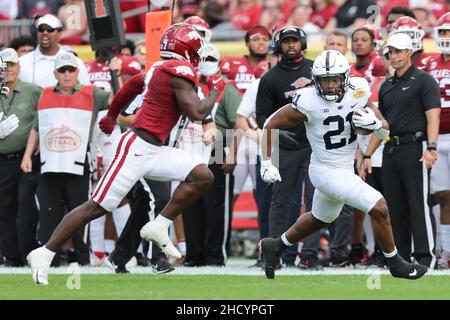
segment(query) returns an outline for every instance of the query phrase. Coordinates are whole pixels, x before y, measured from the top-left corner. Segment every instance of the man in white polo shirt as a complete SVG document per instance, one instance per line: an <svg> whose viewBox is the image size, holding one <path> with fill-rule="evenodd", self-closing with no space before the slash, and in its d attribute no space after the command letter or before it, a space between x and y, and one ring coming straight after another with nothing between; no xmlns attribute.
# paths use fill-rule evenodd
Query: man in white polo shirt
<svg viewBox="0 0 450 320"><path fill-rule="evenodd" d="M57 53L64 51L59 43L63 26L62 22L55 15L47 14L37 20L35 24L37 31L38 43L38 47L34 50L20 57L20 63L21 67L20 78L23 81L35 84L43 87L56 86L56 80L53 73ZM78 63L79 75L78 81L84 85L90 85L89 77L84 63L78 58L76 58Z"/></svg>

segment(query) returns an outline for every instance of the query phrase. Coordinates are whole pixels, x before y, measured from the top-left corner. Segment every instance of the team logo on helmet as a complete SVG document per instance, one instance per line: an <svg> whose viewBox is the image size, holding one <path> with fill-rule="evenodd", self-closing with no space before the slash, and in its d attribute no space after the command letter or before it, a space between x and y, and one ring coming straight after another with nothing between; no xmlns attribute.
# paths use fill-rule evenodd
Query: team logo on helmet
<svg viewBox="0 0 450 320"><path fill-rule="evenodd" d="M174 68L176 73L183 75L189 75L194 77L194 74L191 68L187 66L177 66L175 67Z"/></svg>

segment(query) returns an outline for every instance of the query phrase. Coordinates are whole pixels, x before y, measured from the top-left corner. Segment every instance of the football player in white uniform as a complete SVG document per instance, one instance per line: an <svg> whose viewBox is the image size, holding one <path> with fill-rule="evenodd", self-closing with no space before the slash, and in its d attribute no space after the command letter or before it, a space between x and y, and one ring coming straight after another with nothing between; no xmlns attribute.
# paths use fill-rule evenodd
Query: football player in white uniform
<svg viewBox="0 0 450 320"><path fill-rule="evenodd" d="M416 279L427 273L428 267L407 262L398 254L394 242L386 201L380 193L354 174L353 165L356 146L356 134L354 130L366 129L366 134L373 131L378 139L384 139L389 133L388 124L369 100L371 94L369 85L365 79L357 77L349 77L349 65L346 59L340 52L333 50L326 50L319 55L314 62L312 72L315 87L307 87L298 90L291 103L280 109L267 120L263 132L263 161L261 161L261 175L266 184L281 180L278 170L271 162L272 146L272 130L290 127L301 121L305 122L306 132L312 148L311 163L309 169L310 178L316 189L313 198L312 211L304 214L279 238L265 238L260 243L260 248L264 258L266 278L272 279L275 275L274 271L284 249L319 229L325 227L336 219L344 204L371 214L375 237L387 259L390 272L394 277Z"/></svg>

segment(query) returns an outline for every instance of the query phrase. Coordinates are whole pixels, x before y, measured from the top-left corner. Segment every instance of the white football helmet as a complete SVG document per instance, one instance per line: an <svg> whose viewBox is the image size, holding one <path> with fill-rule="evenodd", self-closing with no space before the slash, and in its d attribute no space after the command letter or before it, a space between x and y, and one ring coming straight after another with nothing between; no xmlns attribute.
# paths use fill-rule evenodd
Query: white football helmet
<svg viewBox="0 0 450 320"><path fill-rule="evenodd" d="M442 37L439 33L439 31L444 30L450 30L450 12L447 12L439 18L435 28L437 32L437 37L436 44L444 54L450 54L450 38L448 37Z"/></svg>
<svg viewBox="0 0 450 320"><path fill-rule="evenodd" d="M413 51L415 52L419 51L423 49L423 39L425 35L423 28L419 22L413 18L408 16L403 16L396 21L392 25L392 29L390 35L397 33L404 33L408 35L412 39L413 47Z"/></svg>
<svg viewBox="0 0 450 320"><path fill-rule="evenodd" d="M350 66L345 56L338 51L334 50L324 50L314 61L312 71L312 76L318 94L324 99L328 101L338 101L345 93L348 86ZM341 80L341 85L332 92L325 91L321 85L321 80L328 77L339 77Z"/></svg>
<svg viewBox="0 0 450 320"><path fill-rule="evenodd" d="M210 44L204 44L198 52L200 57L200 62L198 68L201 74L205 76L210 76L217 73L219 70L220 54L218 50L214 45Z"/></svg>

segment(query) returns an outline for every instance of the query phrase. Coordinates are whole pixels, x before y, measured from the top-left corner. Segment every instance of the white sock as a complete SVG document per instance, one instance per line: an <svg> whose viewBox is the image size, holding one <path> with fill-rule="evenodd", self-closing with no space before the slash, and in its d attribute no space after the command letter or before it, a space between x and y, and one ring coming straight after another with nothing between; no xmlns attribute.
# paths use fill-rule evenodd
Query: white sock
<svg viewBox="0 0 450 320"><path fill-rule="evenodd" d="M166 218L161 215L159 215L155 218L154 223L155 223L160 225L167 229L168 229L171 224L172 224L172 220Z"/></svg>
<svg viewBox="0 0 450 320"><path fill-rule="evenodd" d="M52 260L56 253L50 250L44 245L44 246L40 247L42 248L42 252L51 260Z"/></svg>
<svg viewBox="0 0 450 320"><path fill-rule="evenodd" d="M112 212L112 215L116 229L117 235L120 236L123 230L130 215L131 211L130 206L127 204L123 206L116 209Z"/></svg>
<svg viewBox="0 0 450 320"><path fill-rule="evenodd" d="M292 246L293 244L289 242L286 238L286 233L284 233L281 235L281 239L283 243L287 246Z"/></svg>
<svg viewBox="0 0 450 320"><path fill-rule="evenodd" d="M104 244L105 242L105 250L107 253L111 253L115 248L115 241L110 239L105 239Z"/></svg>
<svg viewBox="0 0 450 320"><path fill-rule="evenodd" d="M441 239L442 247L443 251L450 252L450 225L448 224L441 224Z"/></svg>
<svg viewBox="0 0 450 320"><path fill-rule="evenodd" d="M102 216L102 217L92 220L90 223L89 231L90 235L91 248L93 252L105 252L104 232L105 228L105 224L106 216Z"/></svg>
<svg viewBox="0 0 450 320"><path fill-rule="evenodd" d="M186 241L184 240L177 242L178 251L179 250L182 256L185 256L186 254Z"/></svg>
<svg viewBox="0 0 450 320"><path fill-rule="evenodd" d="M398 253L396 247L395 247L394 251L390 252L392 253L387 253L383 252L383 255L387 258L391 258L393 257Z"/></svg>

